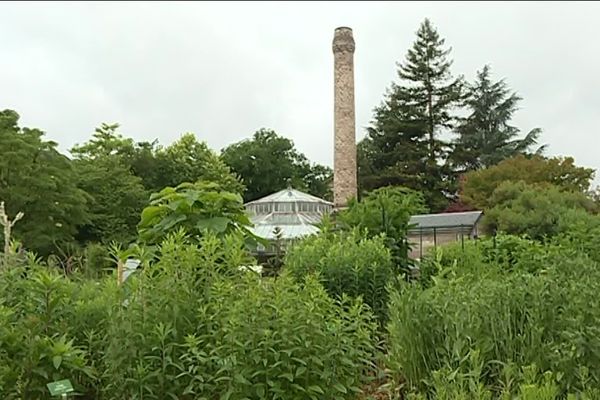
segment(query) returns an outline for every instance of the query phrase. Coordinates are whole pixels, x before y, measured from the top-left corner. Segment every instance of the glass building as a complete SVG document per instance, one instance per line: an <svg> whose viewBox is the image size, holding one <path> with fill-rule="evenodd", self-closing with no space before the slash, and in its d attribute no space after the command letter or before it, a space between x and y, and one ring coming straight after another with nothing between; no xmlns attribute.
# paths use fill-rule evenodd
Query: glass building
<svg viewBox="0 0 600 400"><path fill-rule="evenodd" d="M280 238L284 244L304 236L320 232L315 225L319 223L324 215L329 214L333 211L333 203L291 188L288 188L245 204L246 209L254 226L251 230L259 237L272 241L277 239L276 231L279 231ZM274 250L259 245L258 252L270 253Z"/></svg>

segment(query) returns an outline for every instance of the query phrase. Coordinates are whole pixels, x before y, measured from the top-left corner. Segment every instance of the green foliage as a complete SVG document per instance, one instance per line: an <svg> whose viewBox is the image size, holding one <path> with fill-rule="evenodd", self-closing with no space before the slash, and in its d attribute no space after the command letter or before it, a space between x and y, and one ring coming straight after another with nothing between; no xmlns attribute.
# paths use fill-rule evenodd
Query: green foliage
<svg viewBox="0 0 600 400"><path fill-rule="evenodd" d="M59 245L73 242L79 225L86 223L89 217L86 208L87 195L75 186L75 173L68 158L59 153L54 142L44 140L44 134L41 130L18 127L19 114L10 110L0 111L0 187L0 200L5 202L7 214L11 219L19 212L23 212L25 217L14 226L13 237L26 247L46 256Z"/></svg>
<svg viewBox="0 0 600 400"><path fill-rule="evenodd" d="M311 194L321 198L329 199L331 197L330 184L332 173L330 168L316 164L312 166L304 155L298 152L291 140L278 135L273 130L261 129L254 133L253 137L233 144L223 149L221 157L243 181L247 188L244 197L245 201L251 201L284 189L289 185L300 190L306 190Z"/></svg>
<svg viewBox="0 0 600 400"><path fill-rule="evenodd" d="M523 99L515 93L510 91L504 80L493 82L490 77L490 68L487 64L482 70L478 72L476 81L468 87L465 103L470 113L457 128L458 136L454 143L454 147L450 159L454 167L462 171L475 170L492 166L505 159L528 152L529 148L536 144L542 129L537 128L532 130L522 139L516 139L520 132L518 128L510 125L511 118L518 108L518 102ZM543 145L536 151L537 155L544 149Z"/></svg>
<svg viewBox="0 0 600 400"><path fill-rule="evenodd" d="M183 135L169 146L160 146L157 141L136 143L130 138L126 138L118 132L119 124L102 124L95 132L90 140L83 144L74 146L71 152L78 159L92 160L101 159L119 160L117 170L124 168L139 179L147 191L157 191L167 186L175 186L185 182L194 182L200 180L218 182L232 192L241 192L243 187L235 176L230 173L229 169L218 156L203 142L199 142L191 132Z"/></svg>
<svg viewBox="0 0 600 400"><path fill-rule="evenodd" d="M94 282L74 284L58 274L58 270L46 268L30 261L24 266L14 266L0 275L0 363L0 394L3 399L37 399L46 398L47 394L46 383L69 376L77 392L85 394L96 384L98 375L93 365L94 360L87 351L85 337L102 327L109 310L106 306L106 300L114 291L106 284L101 288Z"/></svg>
<svg viewBox="0 0 600 400"><path fill-rule="evenodd" d="M595 261L563 241L545 245L529 240L505 236L492 240L468 244L464 258L456 247L446 255L439 256L430 262L437 262L436 273L428 275L428 285L407 284L391 294L389 333L389 364L397 377L406 380L408 387L436 393L444 386L448 390L462 376L464 385L454 386L456 398L471 399L481 385L496 398L512 398L515 394L522 398L562 398L566 391L590 393L600 386L600 377L594 368L598 361L600 343L597 339L598 322L597 295L600 269ZM524 371L514 371L514 367L537 365L540 371L552 371L554 379L531 382ZM581 377L585 370L589 372L585 381ZM512 396L501 397L503 390ZM447 381L439 382L440 374Z"/></svg>
<svg viewBox="0 0 600 400"><path fill-rule="evenodd" d="M145 189L140 178L134 175L118 156L97 156L93 158L78 159L73 162L77 173L77 186L88 194L88 200L89 222L82 226L79 231L78 238L82 243L93 242L107 243L114 241L128 243L136 239L136 225L139 220L139 216L150 195Z"/></svg>
<svg viewBox="0 0 600 400"><path fill-rule="evenodd" d="M108 243L114 241L124 244L136 239L139 216L148 199L151 190L159 190L169 185L174 186L184 182L194 182L201 179L217 183L227 190L237 193L243 191L243 186L218 156L203 143L198 142L191 133L165 148L148 142L134 143L133 139L124 137L118 132L119 124L102 124L88 141L71 149L74 159L70 160L56 150L56 143L43 141L43 131L18 127L18 114L10 110L0 112L0 151L3 155L0 165L0 199L5 202L9 219L21 210L25 216L14 229L13 238L27 247L46 257L57 248L93 242Z"/></svg>
<svg viewBox="0 0 600 400"><path fill-rule="evenodd" d="M461 195L461 200L466 204L479 209L489 209L493 191L504 182L508 181L517 182L522 181L528 184L538 184L543 183L555 185L563 190L575 192L585 192L589 187L594 175L594 170L574 165L574 159L570 157L562 158L546 158L539 156L527 157L520 155L513 158L505 160L492 167L477 171L473 171L465 174Z"/></svg>
<svg viewBox="0 0 600 400"><path fill-rule="evenodd" d="M162 169L159 181L155 183L154 189L158 190L169 186L173 187L185 182L205 181L218 183L225 190L234 193L240 193L244 192L244 186L235 175L231 173L230 169L213 150L209 149L205 142L199 142L192 133L186 133L168 147L158 149L156 157Z"/></svg>
<svg viewBox="0 0 600 400"><path fill-rule="evenodd" d="M356 228L367 231L370 238L385 234L385 244L390 249L395 265L404 270L408 265L408 251L410 250L407 235L410 227L409 222L412 215L426 212L423 196L415 191L400 187L383 187L370 192L360 202L351 201L347 209L339 213L337 218L343 228Z"/></svg>
<svg viewBox="0 0 600 400"><path fill-rule="evenodd" d="M242 199L239 194L228 192L218 183L201 181L194 183L183 183L174 188L168 187L150 197L150 205L143 210L139 227L140 238L146 243L158 243L164 239L168 233L176 231L182 227L189 235L202 236L205 231L212 232L222 236L235 232L239 232L247 237L252 236L248 228L251 224L245 212Z"/></svg>
<svg viewBox="0 0 600 400"><path fill-rule="evenodd" d="M237 267L245 252L235 245L207 233L199 244L187 243L179 235L170 235L160 246L160 258L151 263L143 261L143 268L118 287L114 278L91 281L75 281L58 274L57 270L31 262L21 266L16 265L0 274L0 396L4 399L41 399L47 397L46 383L61 378L70 379L80 397L86 399L241 399L253 398L318 399L353 399L372 369L375 325L371 314L360 300L345 298L333 301L314 277L308 277L299 284L287 276L264 280L253 274L240 272Z"/></svg>
<svg viewBox="0 0 600 400"><path fill-rule="evenodd" d="M379 236L367 237L356 228L352 231L334 233L326 232L305 239L292 247L286 254L284 271L289 271L297 280L302 281L306 276L317 273L323 285L329 294L338 299L346 295L354 297L360 296L370 307L382 322L386 319L387 311L387 285L394 283L396 278L390 252L386 247L384 237Z"/></svg>
<svg viewBox="0 0 600 400"><path fill-rule="evenodd" d="M547 236L553 236L571 228L561 220L567 216L572 216L571 212L578 212L582 214L595 210L596 206L592 200L582 193L562 191L558 187L550 185L532 186L521 182L515 183L508 181L499 185L487 202L491 208L485 212L484 225L488 231L500 231L512 234L525 234L535 239L541 239Z"/></svg>
<svg viewBox="0 0 600 400"><path fill-rule="evenodd" d="M448 146L439 137L442 132L452 126L454 118L451 114L453 107L458 105L462 83L460 79L453 79L450 72L452 61L448 58L450 50L444 48L444 41L427 18L418 29L416 41L408 51L405 62L399 65L398 73L401 83L393 83L382 105L374 110L374 119L359 153L361 187L367 190L388 185L398 185L407 187L424 193L428 207L434 211L442 210L447 204L447 196L451 188L450 169L438 161L445 159Z"/></svg>
<svg viewBox="0 0 600 400"><path fill-rule="evenodd" d="M207 351L213 360L224 362L218 370L218 363L208 376L212 382L222 382L207 392L230 394L232 399L259 398L306 399L354 398L360 390L361 380L359 372L367 370L373 353L374 327L361 303L344 298L337 305L330 299L316 280L309 279L299 286L286 276L274 281L268 281L263 285L257 285L254 278L241 289L239 284L219 287L216 295L221 301L214 301L214 322L219 326L220 336L211 338L195 336L187 340L192 342L187 354L194 355ZM206 393L205 383L192 386L192 393ZM197 365L202 358L193 357L190 365ZM248 319L248 310L252 310L253 317Z"/></svg>
<svg viewBox="0 0 600 400"><path fill-rule="evenodd" d="M193 134L186 134L168 147L155 147L155 143L134 143L132 139L125 138L117 131L119 124L108 125L104 123L87 143L75 147L70 151L77 157L76 166L79 178L79 186L91 196L89 207L91 215L90 222L81 229L79 239L84 242L91 241L127 243L136 238L136 226L139 221L139 215L147 202L150 190L158 191L167 186L175 186L185 182L193 182L203 180L217 183L227 190L237 193L243 191L243 186L230 172L227 166L202 142L198 142Z"/></svg>
<svg viewBox="0 0 600 400"><path fill-rule="evenodd" d="M136 225L139 220L139 214L147 201L149 194L144 187L141 178L135 176L131 166L131 161L136 151L132 139L127 139L117 132L118 124L102 124L95 132L90 140L83 144L74 146L71 151L75 158L74 164L77 175L77 186L88 194L88 208L90 215L89 222L80 228L78 238L81 242L100 242L107 243L114 241L129 243L136 238Z"/></svg>
<svg viewBox="0 0 600 400"><path fill-rule="evenodd" d="M110 124L102 123L100 127L96 128L92 138L85 143L80 145L75 145L70 151L76 158L87 159L92 159L115 156L126 159L130 158L134 152L134 143L132 138L124 138L118 131L120 124Z"/></svg>
<svg viewBox="0 0 600 400"><path fill-rule="evenodd" d="M329 167L318 164L314 164L309 167L305 167L304 177L303 179L305 188L308 193L325 200L333 201L332 187L333 183L333 170Z"/></svg>
<svg viewBox="0 0 600 400"><path fill-rule="evenodd" d="M500 233L496 236L483 239L471 240L464 243L452 243L437 248L425 256L419 266L420 274L420 283L422 287L429 287L433 285L440 279L445 279L449 277L458 277L464 274L476 274L490 264L502 269L507 272L514 271L519 272L538 273L544 269L544 263L550 259L549 249L560 252L560 247L555 247L555 243L542 243L530 238L504 234Z"/></svg>
<svg viewBox="0 0 600 400"><path fill-rule="evenodd" d="M431 384L430 397L425 395L412 393L406 397L411 400L424 400L428 398L439 400L489 400L493 399L506 400L512 399L529 400L557 400L561 399L572 400L578 399L589 400L597 398L600 392L592 388L587 388L574 394L563 395L558 385L563 376L547 371L541 374L535 364L518 369L511 365L504 366L505 381L496 393L482 383L481 369L475 367L473 371L468 373L460 373L456 370L452 371L448 367L434 372Z"/></svg>

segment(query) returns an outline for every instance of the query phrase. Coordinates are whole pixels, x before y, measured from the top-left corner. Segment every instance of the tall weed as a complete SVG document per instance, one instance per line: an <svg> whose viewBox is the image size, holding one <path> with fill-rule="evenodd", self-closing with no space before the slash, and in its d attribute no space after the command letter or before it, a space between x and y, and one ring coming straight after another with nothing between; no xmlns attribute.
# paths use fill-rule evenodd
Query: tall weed
<svg viewBox="0 0 600 400"><path fill-rule="evenodd" d="M434 371L450 370L468 374L474 369L468 362L475 351L481 361L481 381L496 394L503 379L503 366L511 364L521 366L536 364L542 371L550 371L562 377L557 383L561 395L570 390L583 390L577 372L584 366L590 371L589 381L593 387L598 387L600 376L594 366L600 362L600 343L599 336L600 306L597 294L600 289L600 270L595 262L585 255L559 245L542 245L522 239L503 238L494 248L485 243L471 244L463 259L455 250L451 259L440 256L428 262L435 263L435 273L429 275L427 285L405 284L391 296L388 346L390 366L410 387L424 389L430 384Z"/></svg>
<svg viewBox="0 0 600 400"><path fill-rule="evenodd" d="M329 294L340 299L344 294L354 297L360 296L370 307L382 323L387 319L388 295L388 286L395 284L396 278L390 252L386 247L384 238L380 236L372 238L366 238L364 234L355 229L349 232L332 233L328 232L310 237L298 243L286 254L284 270L288 272L301 282L308 275L317 273L323 285Z"/></svg>

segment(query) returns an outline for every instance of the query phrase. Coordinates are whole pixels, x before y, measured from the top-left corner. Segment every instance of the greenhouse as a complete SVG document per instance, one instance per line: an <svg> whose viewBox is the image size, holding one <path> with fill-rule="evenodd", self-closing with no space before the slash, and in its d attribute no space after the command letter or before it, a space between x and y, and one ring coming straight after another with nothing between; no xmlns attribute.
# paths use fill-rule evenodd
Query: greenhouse
<svg viewBox="0 0 600 400"><path fill-rule="evenodd" d="M319 229L314 225L319 223L324 215L330 214L333 210L333 203L289 187L285 189L262 198L245 204L246 209L254 226L252 230L256 236L273 241L279 238L284 244L307 235L318 233ZM272 253L274 249L268 249L263 246L259 245L257 251L263 253Z"/></svg>

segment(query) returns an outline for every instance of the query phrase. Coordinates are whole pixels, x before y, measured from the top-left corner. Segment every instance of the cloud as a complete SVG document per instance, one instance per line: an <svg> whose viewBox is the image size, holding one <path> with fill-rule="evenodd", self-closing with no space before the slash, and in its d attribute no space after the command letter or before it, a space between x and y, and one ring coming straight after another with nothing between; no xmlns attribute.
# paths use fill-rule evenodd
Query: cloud
<svg viewBox="0 0 600 400"><path fill-rule="evenodd" d="M504 78L524 99L514 121L524 132L538 126L544 129L542 141L549 144L550 155L573 155L579 165L600 168L594 141L600 92L600 81L593 78L600 65L600 56L593 43L600 34L599 3L449 3L393 2L343 3L150 2L62 3L0 3L0 51L3 68L0 78L0 107L18 110L24 125L41 128L65 150L86 139L101 122L121 122L122 132L139 140L159 139L161 143L169 143L190 130L216 150L250 135L265 126L293 139L300 150L317 163L333 164L333 57L330 46L335 26L352 26L356 40L355 71L358 139L363 137L374 107L379 104L387 87L396 79L396 61L402 61L420 22L428 16L453 50L453 72L471 78L486 62L492 66L495 78Z"/></svg>

